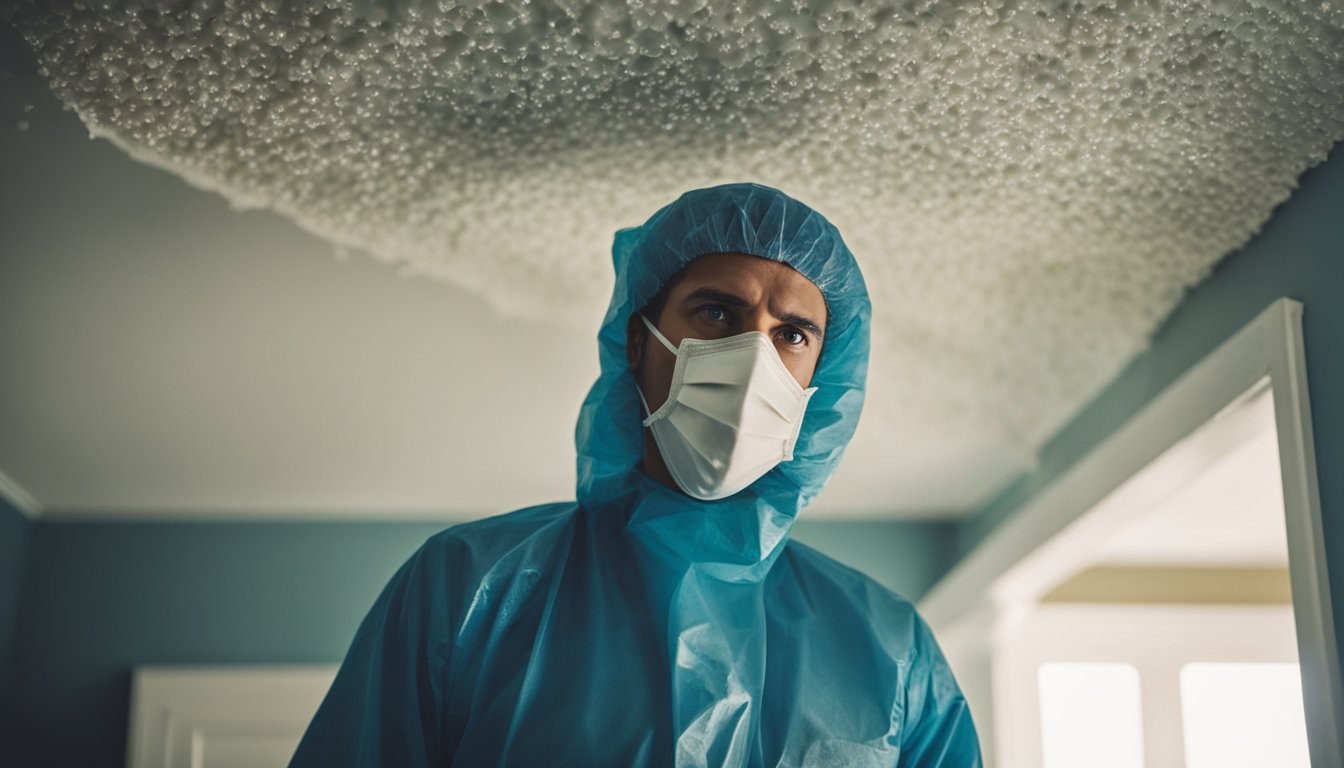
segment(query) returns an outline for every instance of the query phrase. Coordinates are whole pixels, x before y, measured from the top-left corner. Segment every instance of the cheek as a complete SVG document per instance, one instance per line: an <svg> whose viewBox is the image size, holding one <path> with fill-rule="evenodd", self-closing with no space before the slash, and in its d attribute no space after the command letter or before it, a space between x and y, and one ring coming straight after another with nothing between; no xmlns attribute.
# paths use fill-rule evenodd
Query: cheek
<svg viewBox="0 0 1344 768"><path fill-rule="evenodd" d="M819 361L820 353L819 349L808 356L805 373L800 382L805 388L811 386Z"/></svg>
<svg viewBox="0 0 1344 768"><path fill-rule="evenodd" d="M806 388L810 385L811 379L815 371L817 360L815 356L798 356L793 359L786 362L786 367L801 387Z"/></svg>
<svg viewBox="0 0 1344 768"><path fill-rule="evenodd" d="M656 411L665 401L668 394L675 358L668 354L655 339L651 342L658 347L646 346L643 352L642 366L635 374L636 381L648 404L650 411Z"/></svg>

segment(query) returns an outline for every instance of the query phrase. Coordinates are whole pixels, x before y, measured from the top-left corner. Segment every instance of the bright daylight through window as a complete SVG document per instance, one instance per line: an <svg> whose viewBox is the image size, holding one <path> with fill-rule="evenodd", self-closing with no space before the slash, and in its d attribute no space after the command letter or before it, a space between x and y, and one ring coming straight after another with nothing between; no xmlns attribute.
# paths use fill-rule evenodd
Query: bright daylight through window
<svg viewBox="0 0 1344 768"><path fill-rule="evenodd" d="M1187 768L1249 768L1263 766L1282 768L1306 768L1310 767L1299 667L1291 663L1189 663L1181 669L1180 682Z"/></svg>
<svg viewBox="0 0 1344 768"><path fill-rule="evenodd" d="M1043 760L1045 768L1143 768L1143 742L1139 674L1133 665L1118 663L1045 663L1040 666L1038 673L1040 696Z"/></svg>

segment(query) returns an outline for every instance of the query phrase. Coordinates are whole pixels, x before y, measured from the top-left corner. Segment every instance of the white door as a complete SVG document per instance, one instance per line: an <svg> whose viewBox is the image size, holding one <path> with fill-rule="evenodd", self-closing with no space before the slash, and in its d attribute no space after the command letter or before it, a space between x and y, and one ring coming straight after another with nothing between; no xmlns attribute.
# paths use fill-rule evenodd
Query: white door
<svg viewBox="0 0 1344 768"><path fill-rule="evenodd" d="M334 678L337 665L316 666L238 666L201 667L137 666L133 679L127 766L131 768L282 768L287 765L306 728Z"/></svg>

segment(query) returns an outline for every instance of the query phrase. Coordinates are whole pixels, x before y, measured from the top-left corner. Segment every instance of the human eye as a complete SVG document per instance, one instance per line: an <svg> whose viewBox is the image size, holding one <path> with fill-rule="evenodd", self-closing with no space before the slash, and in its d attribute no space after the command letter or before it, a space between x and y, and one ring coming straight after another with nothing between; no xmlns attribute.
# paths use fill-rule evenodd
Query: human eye
<svg viewBox="0 0 1344 768"><path fill-rule="evenodd" d="M728 310L725 306L717 304L709 304L699 308L698 313L707 320L713 323L719 324L727 322L730 316Z"/></svg>
<svg viewBox="0 0 1344 768"><path fill-rule="evenodd" d="M807 343L808 339L806 334L798 329L794 328L786 328L780 331L780 336L783 341L790 346L802 346Z"/></svg>

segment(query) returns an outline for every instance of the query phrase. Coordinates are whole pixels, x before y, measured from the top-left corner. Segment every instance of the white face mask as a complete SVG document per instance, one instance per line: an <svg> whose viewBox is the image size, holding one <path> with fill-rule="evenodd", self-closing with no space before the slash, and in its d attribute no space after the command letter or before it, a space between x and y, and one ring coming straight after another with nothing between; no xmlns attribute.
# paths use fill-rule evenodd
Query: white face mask
<svg viewBox="0 0 1344 768"><path fill-rule="evenodd" d="M742 490L782 461L791 460L808 400L817 388L802 388L785 367L768 335L755 331L715 340L685 339L675 348L644 315L639 315L651 333L677 357L667 399L656 412L649 413L648 403L640 392L647 416L642 424L650 428L668 470L679 487L690 496L703 500L721 499Z"/></svg>

